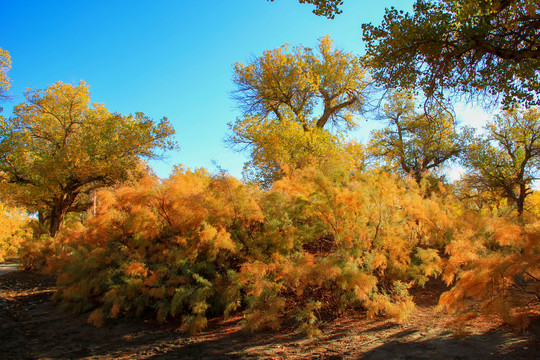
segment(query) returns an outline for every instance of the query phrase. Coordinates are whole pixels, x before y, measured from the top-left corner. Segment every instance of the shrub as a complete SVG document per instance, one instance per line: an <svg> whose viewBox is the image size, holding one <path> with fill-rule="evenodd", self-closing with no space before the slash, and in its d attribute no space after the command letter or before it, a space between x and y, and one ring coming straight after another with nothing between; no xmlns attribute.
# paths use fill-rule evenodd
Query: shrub
<svg viewBox="0 0 540 360"><path fill-rule="evenodd" d="M8 258L17 256L20 248L24 240L28 235L28 231L27 227L28 217L23 210L0 204L0 262Z"/></svg>
<svg viewBox="0 0 540 360"><path fill-rule="evenodd" d="M243 185L229 176L211 177L203 171L186 171L179 169L170 179L160 182L157 178L147 177L137 184L98 193L100 208L97 216L88 220L85 226L70 230L66 236L70 239L71 253L59 271L57 298L62 300L64 306L78 312L94 310L88 320L95 325L101 325L104 318L114 318L126 314L140 315L147 310L153 310L161 322L169 316L182 316L184 329L193 333L205 327L207 314L230 313L240 305L240 293L234 289L235 270L238 266L239 246L236 237L242 227L249 227L251 223L261 221L260 211Z"/></svg>
<svg viewBox="0 0 540 360"><path fill-rule="evenodd" d="M528 223L522 219L518 220L507 217L483 216L476 214L470 214L462 217L462 223L456 230L454 237L445 250L449 256L444 271L443 278L452 288L441 296L438 310L444 310L456 315L455 324L461 331L468 321L482 315L495 315L520 329L524 329L528 325L530 315L534 313L534 305L540 304L540 221L533 221Z"/></svg>
<svg viewBox="0 0 540 360"><path fill-rule="evenodd" d="M65 307L77 312L92 311L88 321L99 327L108 318L154 312L160 322L169 317L181 317L183 330L193 333L205 328L208 315L228 315L235 311L243 311L246 331L279 328L282 318L294 320L302 332L317 334L317 322L326 314L335 314L347 308L365 309L369 316L385 315L403 322L414 306L407 289L414 283L421 284L441 271L441 253L450 221L447 208L439 198L426 196L414 181L403 182L385 173L352 173L335 160L328 160L323 168L309 167L292 171L266 191L245 185L228 176L211 176L202 170L194 171L179 169L166 181L149 176L137 183L98 193L99 211L96 217L89 217L85 225L66 229L61 236L66 245L58 267L58 291L55 295Z"/></svg>

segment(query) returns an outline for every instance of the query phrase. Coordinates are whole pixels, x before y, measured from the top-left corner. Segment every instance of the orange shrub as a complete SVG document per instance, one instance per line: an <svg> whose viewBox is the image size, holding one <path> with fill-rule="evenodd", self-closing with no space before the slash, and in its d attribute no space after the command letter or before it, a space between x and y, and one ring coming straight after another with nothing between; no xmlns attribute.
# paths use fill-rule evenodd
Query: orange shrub
<svg viewBox="0 0 540 360"><path fill-rule="evenodd" d="M460 328L470 320L480 315L495 315L522 330L528 325L530 315L534 313L534 305L540 304L540 221L528 223L522 219L518 220L509 218L481 216L475 213L462 217L461 225L456 227L454 237L445 250L449 255L444 271L443 278L452 288L441 296L438 308L457 315L455 324Z"/></svg>
<svg viewBox="0 0 540 360"><path fill-rule="evenodd" d="M190 171L178 169L167 181L148 176L136 184L98 193L99 211L96 217L88 217L85 226L67 228L61 235L67 245L58 263L58 297L64 306L78 312L93 310L88 320L98 327L108 318L153 311L161 322L170 316L181 316L184 330L193 333L205 328L208 315L227 315L240 309L245 315L245 328L250 331L266 328L279 328L282 316L295 320L302 332L317 334L317 322L324 313L334 313L349 307L365 309L370 317L382 314L400 321L406 319L414 305L407 289L414 283L424 284L428 277L441 273L441 253L450 223L447 206L435 196L427 198L414 181L403 182L385 173L361 174L344 170L339 161L331 160L324 165L324 170L315 167L292 171L267 191L245 185L228 176L211 176L202 170Z"/></svg>
<svg viewBox="0 0 540 360"><path fill-rule="evenodd" d="M235 234L240 229L262 220L262 214L243 184L230 177L211 177L203 171L178 171L162 183L158 178L147 177L135 185L123 186L111 191L103 191L98 194L100 208L97 216L88 220L85 226L69 230L63 235L70 238L71 253L59 270L57 298L62 300L64 306L79 312L95 309L88 320L98 327L106 317L114 318L129 313L140 314L147 310L155 311L160 322L170 316L182 316L184 328L193 333L205 327L207 313L228 313L236 309L240 302L240 293L229 286L238 262L240 248Z"/></svg>
<svg viewBox="0 0 540 360"><path fill-rule="evenodd" d="M405 320L414 305L407 289L415 282L423 284L429 276L435 276L441 272L441 260L438 254L445 241L445 236L450 220L443 205L435 198L425 198L414 182L404 183L385 173L353 174L341 168L339 163L328 162L323 170L315 167L295 171L273 185L272 191L266 192L261 198L261 204L266 218L257 235L252 237L250 258L242 266L238 276L246 292L248 305L246 309L247 328L253 330L263 327L274 328L279 326L278 315L284 312L296 318L302 330L315 334L318 315L326 309L341 309L352 306L366 309L369 316L383 314L399 321Z"/></svg>

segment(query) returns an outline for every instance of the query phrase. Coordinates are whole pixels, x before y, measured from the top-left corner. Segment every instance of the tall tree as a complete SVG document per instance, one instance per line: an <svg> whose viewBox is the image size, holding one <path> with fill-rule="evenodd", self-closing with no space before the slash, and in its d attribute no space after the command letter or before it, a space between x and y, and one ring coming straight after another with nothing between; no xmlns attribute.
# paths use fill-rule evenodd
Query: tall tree
<svg viewBox="0 0 540 360"><path fill-rule="evenodd" d="M376 157L385 159L392 168L412 176L419 183L428 173L440 168L443 164L456 157L463 150L464 144L456 129L457 125L449 110L439 107L429 112L429 116L424 112L417 112L417 106L413 94L407 91L396 91L391 93L387 103L382 106L382 119L387 120L388 126L380 130L373 131L370 146L372 154Z"/></svg>
<svg viewBox="0 0 540 360"><path fill-rule="evenodd" d="M281 165L287 165L295 167L302 166L339 148L359 149L357 144L345 143L341 132L356 127L355 116L364 109L366 91L368 87L368 79L358 57L335 48L330 38L327 36L320 39L316 50L300 46L290 49L288 44L276 49L265 51L263 55L256 58L246 65L236 62L234 80L237 87L234 96L246 116L229 125L231 132L228 141L231 146L250 151L251 159L244 167L244 174L247 179L256 181L267 186L282 176ZM336 130L332 135L328 131L331 124Z"/></svg>
<svg viewBox="0 0 540 360"><path fill-rule="evenodd" d="M474 139L469 146L464 158L464 164L472 171L466 176L466 181L484 190L488 189L494 192L498 192L516 206L518 217L523 214L526 197L532 194L532 182L540 177L540 111L536 108L525 109L514 108L501 112L486 128L487 132L485 136Z"/></svg>
<svg viewBox="0 0 540 360"><path fill-rule="evenodd" d="M540 2L533 0L416 0L413 15L393 8L387 9L381 26L363 25L368 61L375 71L373 78L391 88L422 88L428 97L448 92L467 94L487 99L501 98L506 105L519 102L525 105L540 104L540 72Z"/></svg>
<svg viewBox="0 0 540 360"><path fill-rule="evenodd" d="M329 123L351 127L355 125L354 115L363 109L368 82L366 72L361 65L359 57L335 48L330 37L326 36L319 39L318 51L305 47L298 46L290 49L288 43L277 49L265 51L263 55L254 59L246 65L239 63L234 64L234 82L237 88L233 96L247 115L257 115L279 121L292 116L307 132L314 127L323 128Z"/></svg>
<svg viewBox="0 0 540 360"><path fill-rule="evenodd" d="M109 185L122 180L140 164L140 157L153 158L159 155L157 150L173 149L176 145L172 139L174 131L165 117L157 123L140 113L129 115L112 114L100 103L90 103L89 87L82 81L76 86L59 82L42 90L30 90L25 93L26 102L15 106L14 116L8 119L2 118L0 124L0 166L2 191L12 197L13 202L41 215L41 219L48 218L50 235L55 237L66 214L71 211L81 211L80 206L85 196L100 187Z"/></svg>

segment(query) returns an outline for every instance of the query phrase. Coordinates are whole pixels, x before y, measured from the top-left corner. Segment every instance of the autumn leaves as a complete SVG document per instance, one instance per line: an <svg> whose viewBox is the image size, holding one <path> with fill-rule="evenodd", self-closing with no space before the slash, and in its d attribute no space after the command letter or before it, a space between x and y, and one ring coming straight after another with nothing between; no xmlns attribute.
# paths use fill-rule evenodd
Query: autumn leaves
<svg viewBox="0 0 540 360"><path fill-rule="evenodd" d="M157 179L139 159L176 146L171 140L173 130L165 118L157 123L140 113L130 115L110 114L102 104L91 104L87 86L58 83L40 91L30 91L11 119L1 119L3 190L15 202L38 214L33 231L21 253L26 266L44 265L58 276L57 299L74 312L90 312L89 322L97 326L118 317L151 313L161 322L170 317L180 317L183 329L193 334L205 328L208 317L242 314L247 331L278 327L283 319L293 320L302 332L315 335L318 321L346 309L360 310L370 316L384 315L403 322L415 307L409 289L440 275L453 288L441 298L441 309L469 315L468 296L482 302L484 311L494 313L521 326L527 322L525 307L538 301L538 230L536 212L526 210L539 155L537 112L518 108L504 112L489 126L489 138L475 138L471 132L460 132L449 108L443 103L421 109L412 89L391 90L379 110L387 126L375 132L367 147L348 137L360 113L367 110L371 82L360 58L335 48L328 37L320 39L317 49L285 46L266 52L246 65L235 64L236 97L245 114L230 126L229 143L250 152L242 182L227 175L178 167L168 179ZM465 182L460 186L446 183L440 169L459 156L470 169L470 177L486 183ZM92 194L100 188L97 215L87 212ZM517 208L518 218L503 208L502 200Z"/></svg>

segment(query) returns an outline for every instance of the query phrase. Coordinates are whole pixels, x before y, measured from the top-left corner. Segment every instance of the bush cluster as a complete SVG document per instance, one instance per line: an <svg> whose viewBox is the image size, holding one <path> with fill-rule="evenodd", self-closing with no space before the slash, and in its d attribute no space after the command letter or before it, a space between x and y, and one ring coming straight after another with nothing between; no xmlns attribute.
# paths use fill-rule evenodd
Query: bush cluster
<svg viewBox="0 0 540 360"><path fill-rule="evenodd" d="M170 317L181 317L183 329L194 334L205 327L209 316L241 313L245 319L244 326L247 331L279 327L283 320L293 320L303 332L317 334L317 322L323 317L350 307L365 310L369 316L382 314L403 322L415 305L407 289L415 283L423 284L428 278L442 272L441 254L447 241L451 220L442 201L434 196L427 197L415 182L405 182L385 173L352 173L333 160L324 166L292 171L266 191L244 184L226 175L212 176L203 170L193 171L178 169L165 181L149 176L136 183L100 192L98 214L87 218L84 225L68 227L57 237L63 249L54 266L58 276L58 290L55 296L65 307L77 312L91 312L88 321L99 327L108 318L152 312L161 322Z"/></svg>

